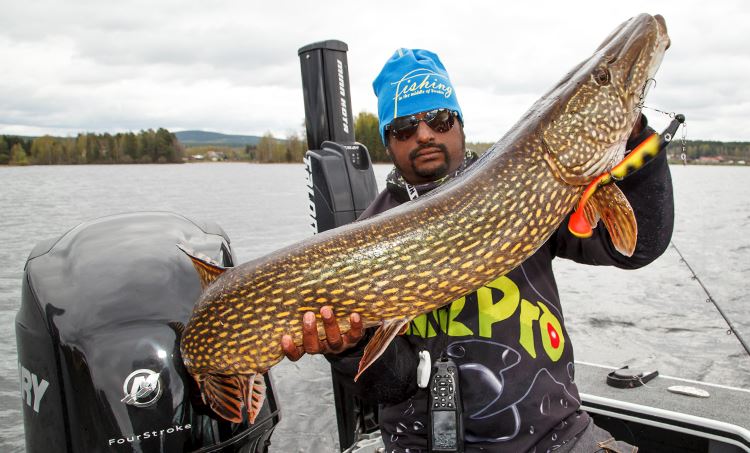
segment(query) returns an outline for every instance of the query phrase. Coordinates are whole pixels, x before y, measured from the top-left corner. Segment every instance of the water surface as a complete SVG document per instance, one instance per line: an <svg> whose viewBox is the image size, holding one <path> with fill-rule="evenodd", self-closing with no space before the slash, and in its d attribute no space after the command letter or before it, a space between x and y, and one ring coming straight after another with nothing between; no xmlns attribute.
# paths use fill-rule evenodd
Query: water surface
<svg viewBox="0 0 750 453"><path fill-rule="evenodd" d="M105 215L135 211L173 211L192 218L215 220L228 234L240 261L249 260L309 236L304 166L298 165L217 164L108 166L0 167L0 318L0 452L22 452L24 444L15 339L14 316L19 307L24 261L39 240L55 237L82 222ZM734 337L726 334L726 326L672 247L651 266L634 271L584 266L558 259L555 266L568 328L579 360L612 365L651 363L663 374L750 388L750 360ZM674 242L737 326L750 338L749 281L750 259L750 169L739 167L679 167L672 167L675 186L676 216ZM335 415L328 365L323 359L307 357L296 363L285 361L274 368L274 378L283 413L282 422L275 430L272 452L318 452L336 449ZM381 188L389 166L375 166Z"/></svg>

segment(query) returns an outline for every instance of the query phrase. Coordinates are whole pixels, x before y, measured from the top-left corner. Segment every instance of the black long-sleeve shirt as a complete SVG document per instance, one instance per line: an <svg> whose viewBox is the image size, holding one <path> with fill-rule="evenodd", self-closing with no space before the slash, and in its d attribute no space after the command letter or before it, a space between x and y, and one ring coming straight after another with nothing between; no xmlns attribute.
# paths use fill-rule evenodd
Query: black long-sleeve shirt
<svg viewBox="0 0 750 453"><path fill-rule="evenodd" d="M617 184L628 199L634 211L638 227L637 245L632 257L626 257L615 250L603 225L599 224L590 238L580 239L570 233L565 222L538 251L518 267L491 283L441 309L413 320L406 334L396 338L382 355L361 377L353 389L362 396L381 403L380 424L387 451L423 450L427 449L428 391L417 387L418 351L428 349L433 360L444 353L459 365L466 451L520 452L530 450L545 451L570 439L584 429L590 417L579 410L580 399L574 379L573 349L567 333L551 262L556 256L582 263L633 269L647 265L663 253L671 238L674 217L671 179L665 153L661 154L640 171ZM371 331L356 348L338 356L330 356L334 371L350 381L356 370ZM366 218L401 204L398 197L387 190L380 194L361 218ZM644 116L642 132L627 143L630 150L655 131L646 125Z"/></svg>

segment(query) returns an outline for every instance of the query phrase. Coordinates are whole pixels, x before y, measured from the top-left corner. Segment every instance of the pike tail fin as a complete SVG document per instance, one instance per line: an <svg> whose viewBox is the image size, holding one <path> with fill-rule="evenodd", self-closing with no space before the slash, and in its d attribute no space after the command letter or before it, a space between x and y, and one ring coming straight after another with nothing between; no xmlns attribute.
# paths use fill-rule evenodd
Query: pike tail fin
<svg viewBox="0 0 750 453"><path fill-rule="evenodd" d="M354 379L356 381L363 372L376 360L382 355L385 350L395 337L398 334L408 325L411 320L408 316L402 318L388 319L384 320L382 324L377 330L366 346L362 357L359 364L359 368L357 374Z"/></svg>
<svg viewBox="0 0 750 453"><path fill-rule="evenodd" d="M181 244L177 244L177 247L181 250L191 259L192 263L199 275L202 289L204 290L219 276L227 270L226 268L214 260L207 256L194 251Z"/></svg>

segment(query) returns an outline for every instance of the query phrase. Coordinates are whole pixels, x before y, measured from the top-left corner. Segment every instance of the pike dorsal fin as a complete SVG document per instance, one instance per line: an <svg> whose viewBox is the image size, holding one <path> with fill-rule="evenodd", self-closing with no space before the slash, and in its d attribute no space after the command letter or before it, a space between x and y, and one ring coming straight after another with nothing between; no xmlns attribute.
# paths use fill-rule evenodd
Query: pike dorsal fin
<svg viewBox="0 0 750 453"><path fill-rule="evenodd" d="M359 364L358 372L354 379L356 381L363 372L376 360L380 357L391 342L412 319L404 316L403 318L386 319L377 330L366 346L362 357Z"/></svg>
<svg viewBox="0 0 750 453"><path fill-rule="evenodd" d="M591 198L589 202L593 210L603 222L610 235L613 244L618 251L622 254L629 257L634 253L637 241L637 225L634 213L630 204L625 196L617 185L613 184L609 184L600 188Z"/></svg>
<svg viewBox="0 0 750 453"><path fill-rule="evenodd" d="M264 403L266 395L266 386L263 374L257 373L248 377L248 384L250 387L248 394L247 406L248 418L250 424L253 424Z"/></svg>
<svg viewBox="0 0 750 453"><path fill-rule="evenodd" d="M198 377L198 381L203 401L218 415L224 419L233 423L242 423L243 419L243 415L242 411L247 393L247 378L240 375L205 374Z"/></svg>
<svg viewBox="0 0 750 453"><path fill-rule="evenodd" d="M185 253L191 260L199 275L201 286L204 290L219 276L227 270L227 269L206 255L200 254L192 250L181 244L177 244L177 247Z"/></svg>
<svg viewBox="0 0 750 453"><path fill-rule="evenodd" d="M172 321L173 322L168 322L168 326L170 326L175 333L178 340L180 340L182 337L186 328L184 324L182 322Z"/></svg>

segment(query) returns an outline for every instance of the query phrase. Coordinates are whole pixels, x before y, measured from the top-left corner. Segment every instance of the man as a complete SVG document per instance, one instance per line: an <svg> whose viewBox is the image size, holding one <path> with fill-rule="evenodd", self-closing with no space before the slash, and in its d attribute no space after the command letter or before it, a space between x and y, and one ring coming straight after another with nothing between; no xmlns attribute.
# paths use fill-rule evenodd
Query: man
<svg viewBox="0 0 750 453"><path fill-rule="evenodd" d="M360 395L380 403L380 426L387 452L428 451L428 407L429 389L418 386L418 367L428 351L431 362L442 356L452 359L459 367L463 420L466 451L512 452L557 450L564 452L635 451L633 447L613 439L607 432L593 425L587 413L580 411L580 399L574 379L573 352L565 326L551 263L553 257L563 257L582 263L634 268L648 264L664 252L672 235L673 209L671 180L664 152L645 168L618 184L634 208L639 234L636 250L631 258L618 254L601 224L590 239L579 239L568 232L566 221L534 255L504 276L445 307L415 319L404 334L396 338L384 353L359 379L353 387ZM452 178L473 162L474 156L465 152L463 116L447 72L437 56L429 51L398 49L372 84L378 97L381 135L395 167L389 176L387 186L360 218L370 217L423 194ZM362 333L361 321L355 313L350 317L351 331L342 336L329 307L321 310L327 340L319 341L314 313L305 314L303 324L304 345L296 348L287 335L282 341L283 350L292 361L306 353L326 353L335 371L350 379L355 375L363 347L371 332ZM653 132L641 116L627 144L631 150Z"/></svg>

